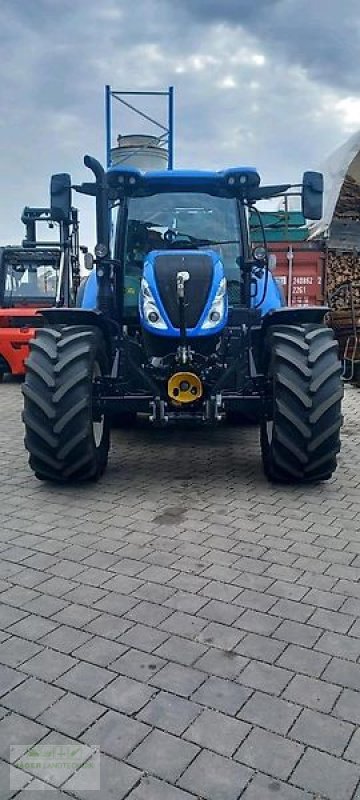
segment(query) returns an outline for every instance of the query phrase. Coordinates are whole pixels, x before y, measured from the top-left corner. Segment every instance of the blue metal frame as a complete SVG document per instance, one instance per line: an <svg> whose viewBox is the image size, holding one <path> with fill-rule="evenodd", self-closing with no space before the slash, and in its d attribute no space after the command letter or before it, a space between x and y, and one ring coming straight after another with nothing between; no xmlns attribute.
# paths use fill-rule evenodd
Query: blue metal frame
<svg viewBox="0 0 360 800"><path fill-rule="evenodd" d="M106 154L106 161L107 169L111 168L112 164L111 156L112 142L112 101L117 100L125 106L160 129L163 132L159 138L159 142L166 142L168 150L168 169L174 169L174 112L175 98L174 87L170 86L167 91L123 91L113 90L110 85L105 85L105 132ZM124 99L125 96L148 97L162 97L167 98L167 126L165 126L159 121L151 117L135 106Z"/></svg>
<svg viewBox="0 0 360 800"><path fill-rule="evenodd" d="M111 142L112 120L111 90L110 85L105 85L105 128L106 150L106 164L107 168L111 168Z"/></svg>
<svg viewBox="0 0 360 800"><path fill-rule="evenodd" d="M174 168L174 87L170 85L168 92L168 169L171 170Z"/></svg>

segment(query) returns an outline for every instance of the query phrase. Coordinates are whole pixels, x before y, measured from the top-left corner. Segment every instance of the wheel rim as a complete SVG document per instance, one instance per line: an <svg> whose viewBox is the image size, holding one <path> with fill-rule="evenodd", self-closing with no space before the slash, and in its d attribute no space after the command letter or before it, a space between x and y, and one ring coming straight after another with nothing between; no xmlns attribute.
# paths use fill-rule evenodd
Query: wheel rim
<svg viewBox="0 0 360 800"><path fill-rule="evenodd" d="M100 420L93 420L92 422L93 436L96 448L100 447L103 438L104 428L104 415L102 415ZM102 374L100 366L98 362L95 362L93 370L93 384L97 377L101 377Z"/></svg>

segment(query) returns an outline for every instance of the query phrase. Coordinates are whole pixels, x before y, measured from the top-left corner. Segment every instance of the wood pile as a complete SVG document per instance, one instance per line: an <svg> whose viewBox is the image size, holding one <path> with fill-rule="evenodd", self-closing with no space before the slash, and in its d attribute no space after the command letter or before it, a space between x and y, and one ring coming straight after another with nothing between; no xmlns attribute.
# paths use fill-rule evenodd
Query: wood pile
<svg viewBox="0 0 360 800"><path fill-rule="evenodd" d="M326 299L331 310L328 316L328 322L331 326L339 343L339 357L343 358L345 352L356 361L356 369L358 373L358 362L360 358L358 339L360 335L360 251L360 240L356 226L360 219L360 184L347 174L336 205L333 218L333 232L334 249L331 249L331 228L327 254L326 277ZM342 283L346 285L339 289ZM337 240L337 247L334 239Z"/></svg>
<svg viewBox="0 0 360 800"><path fill-rule="evenodd" d="M349 308L350 304L350 294L349 289L345 287L341 290L332 298L333 293L341 284L351 281L353 284L353 294L355 305L360 305L360 253L352 252L345 252L341 253L329 250L327 254L326 281L326 285L328 300L331 307L335 310Z"/></svg>
<svg viewBox="0 0 360 800"><path fill-rule="evenodd" d="M334 212L334 218L341 219L351 219L355 220L360 218L360 185L351 176L347 175L344 181Z"/></svg>
<svg viewBox="0 0 360 800"><path fill-rule="evenodd" d="M327 284L328 304L331 309L329 316L329 322L339 343L339 356L343 358L348 337L353 337L355 323L358 332L360 335L360 254L353 252L339 253L335 251L328 251L327 258ZM333 294L342 283L346 284ZM352 303L354 312L352 312Z"/></svg>

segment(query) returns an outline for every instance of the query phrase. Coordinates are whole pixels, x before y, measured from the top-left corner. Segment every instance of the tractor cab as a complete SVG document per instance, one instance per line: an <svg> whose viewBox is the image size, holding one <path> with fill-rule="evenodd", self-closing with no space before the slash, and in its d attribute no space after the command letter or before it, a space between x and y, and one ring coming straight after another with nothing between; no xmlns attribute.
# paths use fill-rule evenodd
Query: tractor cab
<svg viewBox="0 0 360 800"><path fill-rule="evenodd" d="M113 268L109 295L113 314L127 329L129 333L141 339L149 358L172 357L184 364L206 354L217 352L223 346L227 323L233 321L239 309L253 309L254 320L269 311L281 308L283 304L282 294L268 269L266 249L262 249L260 262L252 257L249 240L247 214L244 191L259 186L259 176L254 168L241 168L223 173L174 171L141 173L129 168L112 168L107 174L107 181L113 196L117 215L113 223L114 231L112 251ZM82 308L97 308L101 293L101 258L97 268L91 275L84 293Z"/></svg>
<svg viewBox="0 0 360 800"><path fill-rule="evenodd" d="M234 288L234 296L240 296L240 274L237 260L242 256L242 244L236 203L233 199L216 197L203 193L192 193L170 192L149 197L129 198L127 213L127 231L125 250L124 310L138 307L138 301L145 264L151 252L156 252L171 251L172 255L179 251L201 253L212 251L211 257L221 261L229 290Z"/></svg>
<svg viewBox="0 0 360 800"><path fill-rule="evenodd" d="M55 305L60 271L60 251L49 248L37 249L33 247L29 248L22 246L8 246L0 249L0 383L5 374L22 375L25 371L25 363L29 350L29 342L38 327L44 323L40 312Z"/></svg>
<svg viewBox="0 0 360 800"><path fill-rule="evenodd" d="M49 249L37 250L20 247L13 246L2 248L0 252L0 308L43 307L54 305L60 265L60 255L59 251Z"/></svg>
<svg viewBox="0 0 360 800"><path fill-rule="evenodd" d="M236 261L241 255L240 231L234 202L199 192L167 192L159 195L129 198L127 206L127 233L124 245L124 294L123 315L124 323L138 327L149 357L159 357L178 352L185 341L194 354L215 347L227 322L228 312L227 277L231 277L231 269L236 267ZM118 222L121 228L121 215ZM186 352L182 349L183 359Z"/></svg>
<svg viewBox="0 0 360 800"><path fill-rule="evenodd" d="M52 207L25 207L21 219L25 227L25 236L21 245L2 247L0 251L0 383L5 374L20 375L25 374L25 364L29 351L29 343L38 328L43 326L44 322L42 312L54 306L73 306L80 279L78 228L78 211L70 205L70 186L67 176L61 176L61 192L57 191L59 181L55 181L52 194ZM39 237L39 227L43 232L45 228L55 230L55 234L47 234L45 240Z"/></svg>

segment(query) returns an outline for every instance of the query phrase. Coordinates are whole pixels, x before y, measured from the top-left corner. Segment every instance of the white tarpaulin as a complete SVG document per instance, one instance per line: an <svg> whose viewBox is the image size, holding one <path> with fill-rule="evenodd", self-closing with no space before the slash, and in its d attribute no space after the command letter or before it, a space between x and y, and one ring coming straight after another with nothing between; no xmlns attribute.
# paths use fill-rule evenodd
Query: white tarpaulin
<svg viewBox="0 0 360 800"><path fill-rule="evenodd" d="M319 166L314 168L323 173L324 179L324 210L323 215L320 221L312 222L308 221L309 237L310 239L325 233L331 224L338 199L342 189L344 181L347 176L356 181L360 185L360 129L348 139L345 143L340 146ZM288 211L300 210L300 198L290 196L288 199ZM284 210L285 203L283 197L278 206L279 209ZM360 206L358 212L360 217Z"/></svg>
<svg viewBox="0 0 360 800"><path fill-rule="evenodd" d="M345 178L348 176L354 180L360 185L360 131L357 131L342 145L335 150L326 160L319 169L324 175L324 211L322 219L309 225L310 233L310 239L327 231L331 223L335 209Z"/></svg>

